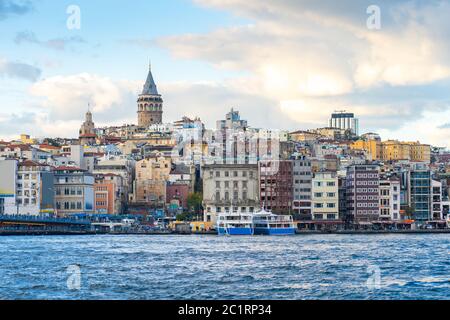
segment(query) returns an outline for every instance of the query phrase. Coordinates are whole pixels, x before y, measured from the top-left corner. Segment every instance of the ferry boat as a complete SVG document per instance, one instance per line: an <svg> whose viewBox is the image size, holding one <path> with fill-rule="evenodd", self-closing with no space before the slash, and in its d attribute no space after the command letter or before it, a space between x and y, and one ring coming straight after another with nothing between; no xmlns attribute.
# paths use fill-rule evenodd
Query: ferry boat
<svg viewBox="0 0 450 320"><path fill-rule="evenodd" d="M262 209L262 210L253 214L253 219L254 235L295 235L295 227L292 216L288 215L277 215Z"/></svg>
<svg viewBox="0 0 450 320"><path fill-rule="evenodd" d="M236 213L229 212L224 213L220 213L217 218L217 230L219 235L253 235L254 231L252 219L252 213L246 213L234 212Z"/></svg>

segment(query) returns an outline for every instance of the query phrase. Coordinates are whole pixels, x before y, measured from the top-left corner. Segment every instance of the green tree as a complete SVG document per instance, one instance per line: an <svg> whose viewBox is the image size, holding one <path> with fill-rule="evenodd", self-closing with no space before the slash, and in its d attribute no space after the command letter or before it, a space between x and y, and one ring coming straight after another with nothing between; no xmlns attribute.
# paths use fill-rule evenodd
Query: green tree
<svg viewBox="0 0 450 320"><path fill-rule="evenodd" d="M188 195L187 201L188 211L191 215L196 216L198 220L201 215L202 207L203 196L202 194L197 192L198 193L192 193Z"/></svg>

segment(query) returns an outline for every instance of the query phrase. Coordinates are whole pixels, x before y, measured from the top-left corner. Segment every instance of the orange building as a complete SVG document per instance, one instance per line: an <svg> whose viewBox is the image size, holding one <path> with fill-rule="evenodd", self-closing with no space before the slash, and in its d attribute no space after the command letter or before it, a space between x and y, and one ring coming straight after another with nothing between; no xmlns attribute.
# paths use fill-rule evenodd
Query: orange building
<svg viewBox="0 0 450 320"><path fill-rule="evenodd" d="M122 177L114 174L99 174L95 176L94 193L94 209L95 213L100 214L120 214L122 210L121 200L120 193L121 183Z"/></svg>

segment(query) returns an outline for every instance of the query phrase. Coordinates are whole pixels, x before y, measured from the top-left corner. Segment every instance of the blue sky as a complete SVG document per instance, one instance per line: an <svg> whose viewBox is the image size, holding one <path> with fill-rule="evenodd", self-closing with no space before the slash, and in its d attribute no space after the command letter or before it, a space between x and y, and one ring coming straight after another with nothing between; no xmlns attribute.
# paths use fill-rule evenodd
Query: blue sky
<svg viewBox="0 0 450 320"><path fill-rule="evenodd" d="M113 77L124 77L132 79L144 78L146 69L142 66L148 64L148 60L152 59L154 69L161 81L168 81L177 78L188 81L220 78L225 76L204 63L172 59L167 51L152 45L147 48L133 46L127 41L138 40L146 40L150 44L152 39L182 33L190 33L207 32L216 28L242 23L241 19L237 19L228 13L196 6L186 0L151 1L145 0L136 0L129 3L122 0L68 1L41 0L32 2L32 8L29 13L1 21L2 33L0 47L3 56L35 65L39 65L48 60L59 63L57 68L47 68L43 70L43 77L81 72L101 73ZM47 48L25 43L18 45L15 41L17 34L24 31L34 33L39 40L81 38L83 41L65 50L51 50ZM81 8L81 30L70 30L65 26L68 15L65 10L74 3Z"/></svg>
<svg viewBox="0 0 450 320"><path fill-rule="evenodd" d="M450 1L389 0L341 0L338 5L333 0L167 0L163 1L133 0L56 1L52 0L0 0L0 138L11 139L24 132L37 136L76 136L88 103L92 105L96 124L101 126L136 122L136 97L144 82L150 58L154 76L165 101L164 122L175 121L184 115L201 117L209 128L232 107L239 109L252 126L295 130L325 126L330 113L338 108L353 111L359 116L363 132L378 132L385 139L419 140L441 146L450 146L450 44L448 40ZM367 26L367 7L376 2L381 10L381 29L371 31ZM69 30L66 26L68 5L78 5L81 11L81 30Z"/></svg>

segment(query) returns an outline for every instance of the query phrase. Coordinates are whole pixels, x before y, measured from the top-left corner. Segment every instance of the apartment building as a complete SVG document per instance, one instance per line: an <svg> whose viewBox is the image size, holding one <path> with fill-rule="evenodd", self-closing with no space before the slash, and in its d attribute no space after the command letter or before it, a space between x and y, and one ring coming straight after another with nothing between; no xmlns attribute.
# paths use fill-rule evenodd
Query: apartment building
<svg viewBox="0 0 450 320"><path fill-rule="evenodd" d="M312 181L312 219L320 221L327 220L339 220L339 201L338 178L335 172L319 172L314 174Z"/></svg>
<svg viewBox="0 0 450 320"><path fill-rule="evenodd" d="M379 176L379 165L366 164L364 165L352 165L347 168L346 181L347 213L353 218L355 222L369 222L378 220L379 216L379 194L380 196L379 185L380 181Z"/></svg>
<svg viewBox="0 0 450 320"><path fill-rule="evenodd" d="M206 165L202 167L203 177L203 193L204 221L216 223L218 214L224 212L254 212L260 210L260 205L258 171L258 166L254 164L214 164L212 165Z"/></svg>

